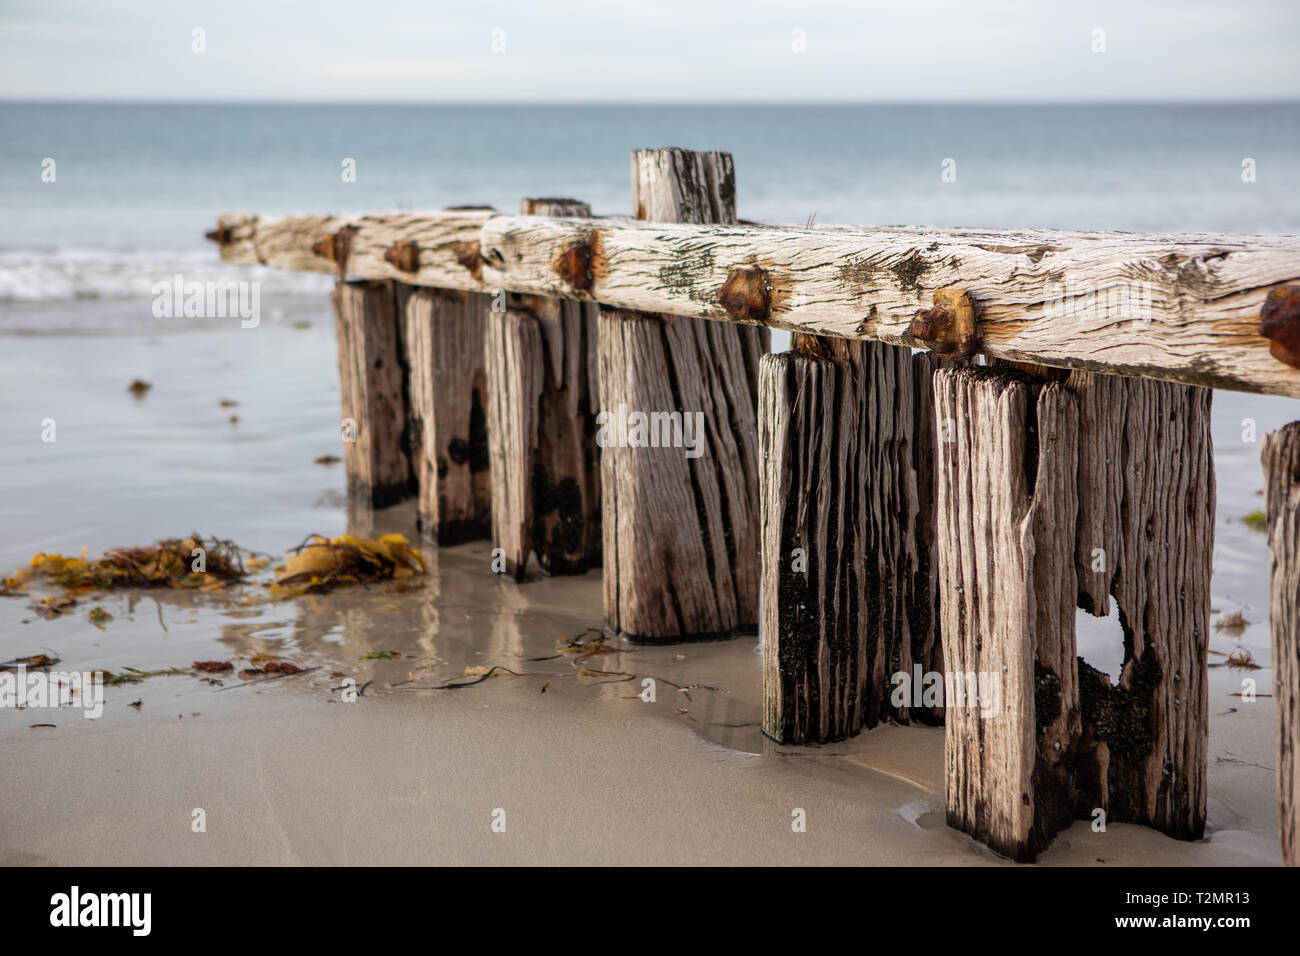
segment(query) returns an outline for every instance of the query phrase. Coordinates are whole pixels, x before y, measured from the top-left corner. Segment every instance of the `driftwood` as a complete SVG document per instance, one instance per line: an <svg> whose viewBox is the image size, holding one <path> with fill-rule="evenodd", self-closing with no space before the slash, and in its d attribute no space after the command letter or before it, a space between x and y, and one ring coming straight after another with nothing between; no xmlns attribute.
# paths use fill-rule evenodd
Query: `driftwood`
<svg viewBox="0 0 1300 956"><path fill-rule="evenodd" d="M600 430L603 548L606 627L640 643L727 637L758 622L758 471L755 408L759 357L768 347L767 332L689 318L625 312L601 306L598 337L600 400L604 428ZM633 154L634 205L674 219L711 217L734 222L734 176L729 154L660 150ZM590 261L580 245L561 253L556 265L577 287L590 280ZM640 441L633 416L647 416L649 424Z"/></svg>
<svg viewBox="0 0 1300 956"><path fill-rule="evenodd" d="M934 418L931 402L934 357L883 344L797 337L794 352L763 357L760 385L760 420L765 718L764 731L782 743L840 740L889 716L905 722L914 716L932 722L942 718L942 700L927 703L914 693L927 674L942 672L932 554L934 533Z"/></svg>
<svg viewBox="0 0 1300 956"><path fill-rule="evenodd" d="M546 573L583 573L599 563L601 538L598 458L596 445L595 304L538 296L522 296L504 312L488 314L485 358L489 383L488 424L491 463L493 541L505 554L506 573L521 579L532 554ZM528 213L590 217L590 207L573 200L525 199L522 207Z"/></svg>
<svg viewBox="0 0 1300 956"><path fill-rule="evenodd" d="M491 496L487 439L487 377L484 365L484 326L491 299L488 294L415 287L398 283L398 298L404 324L406 363L409 370L410 448L417 482L419 522L423 535L443 545L490 535Z"/></svg>
<svg viewBox="0 0 1300 956"><path fill-rule="evenodd" d="M1060 829L1101 809L1110 822L1139 822L1184 840L1204 834L1207 722L1205 674L1214 488L1209 433L1209 392L1168 384L1075 375L1065 382L1048 382L1011 370L961 369L936 373L936 416L939 429L939 537L954 544L939 551L944 651L950 679L1000 681L994 710L947 701L948 821L1015 859L1033 859ZM1118 685L1077 657L1074 625L1076 599L1096 613L1105 614L1110 595L1119 602L1127 659Z"/></svg>
<svg viewBox="0 0 1300 956"><path fill-rule="evenodd" d="M384 507L408 498L415 484L408 450L406 372L394 285L390 282L337 283L333 294L341 394L344 459L350 498L368 507Z"/></svg>
<svg viewBox="0 0 1300 956"><path fill-rule="evenodd" d="M1294 422L1265 437L1262 454L1267 486L1267 510L1270 548L1272 557L1270 618L1271 622L1276 731L1277 788L1279 808L1279 834L1283 859L1287 866L1300 865L1300 422Z"/></svg>

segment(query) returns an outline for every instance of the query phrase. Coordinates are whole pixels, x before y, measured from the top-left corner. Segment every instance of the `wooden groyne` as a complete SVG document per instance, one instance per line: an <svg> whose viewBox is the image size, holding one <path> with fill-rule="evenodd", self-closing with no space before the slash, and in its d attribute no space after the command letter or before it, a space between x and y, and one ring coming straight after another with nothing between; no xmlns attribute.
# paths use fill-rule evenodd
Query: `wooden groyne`
<svg viewBox="0 0 1300 956"><path fill-rule="evenodd" d="M214 232L223 260L334 273L346 457L351 495L375 507L416 496L423 533L442 544L490 536L499 573L577 574L602 565L606 630L640 643L727 637L762 624L765 733L788 744L839 740L886 720L945 724L948 822L1017 860L1031 860L1077 818L1139 823L1186 840L1204 835L1208 736L1207 655L1215 495L1209 412L1213 388L1300 396L1300 238L902 228L792 228L739 222L731 156L666 149L632 154L632 218L595 218L579 200L525 199L518 217L480 208L344 217L222 215ZM1300 421L1265 439L1283 855L1294 865L1300 817ZM1123 630L1126 662L1116 683L1077 655L1075 610L1106 616L1115 604ZM767 327L793 331L792 351L766 355Z"/></svg>

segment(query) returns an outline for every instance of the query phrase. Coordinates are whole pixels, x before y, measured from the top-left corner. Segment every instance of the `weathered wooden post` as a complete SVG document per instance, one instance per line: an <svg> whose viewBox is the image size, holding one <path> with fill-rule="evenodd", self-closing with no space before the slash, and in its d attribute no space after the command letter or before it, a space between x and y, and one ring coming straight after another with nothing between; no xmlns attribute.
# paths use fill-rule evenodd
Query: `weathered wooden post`
<svg viewBox="0 0 1300 956"><path fill-rule="evenodd" d="M505 311L488 314L486 352L493 542L505 552L506 572L517 579L523 578L529 557L535 555L541 568L549 574L580 574L599 564L601 536L599 469L596 442L596 304L544 296L514 295ZM591 209L583 202L560 199L524 199L522 211L527 215L591 218Z"/></svg>
<svg viewBox="0 0 1300 956"><path fill-rule="evenodd" d="M755 411L759 358L769 347L768 329L601 307L598 327L602 518L606 627L636 642L665 642L724 637L757 624L759 578L758 465ZM632 157L633 206L638 218L648 221L735 224L734 171L729 153L663 149L636 151ZM694 263L686 257L673 268L688 274ZM659 281L677 281L667 269Z"/></svg>
<svg viewBox="0 0 1300 956"><path fill-rule="evenodd" d="M350 498L374 508L386 507L409 497L415 486L407 439L407 384L396 291L391 281L339 282L333 293L341 393L344 458Z"/></svg>
<svg viewBox="0 0 1300 956"><path fill-rule="evenodd" d="M1033 859L1070 821L1104 811L1109 822L1137 822L1182 839L1197 839L1204 831L1207 738L1206 658L1214 499L1208 391L1198 387L1074 372L1065 382L1048 382L1014 369L943 369L935 378L935 411L939 432L939 538L951 543L939 551L945 661L952 683L988 682L999 706L965 706L949 694L946 737L948 822L1018 860ZM1076 600L1094 613L1106 614L1110 596L1119 602L1126 662L1118 685L1077 658L1074 625Z"/></svg>
<svg viewBox="0 0 1300 956"><path fill-rule="evenodd" d="M442 546L489 536L491 507L487 426L487 376L484 364L484 330L492 296L482 293L398 284L398 303L403 320L405 355L409 381L410 423L408 441L418 487L418 510L421 533Z"/></svg>
<svg viewBox="0 0 1300 956"><path fill-rule="evenodd" d="M942 712L942 701L917 699L924 676L943 670L931 555L934 535L932 375L935 357L886 344L796 335L791 352L763 357L760 381L760 422L765 733L781 742L798 743L843 739L887 716L932 720ZM905 692L895 701L893 689Z"/></svg>
<svg viewBox="0 0 1300 956"><path fill-rule="evenodd" d="M1196 386L1075 371L1066 382L1079 401L1079 511L1077 557L1079 604L1096 616L1109 614L1108 596L1117 602L1125 649L1124 669L1116 686L1101 672L1080 664L1087 774L1098 776L1108 820L1144 824L1181 839L1199 839L1205 830L1208 751L1208 710L1207 663L1216 490L1210 424L1212 390Z"/></svg>
<svg viewBox="0 0 1300 956"><path fill-rule="evenodd" d="M1264 437L1262 456L1265 474L1269 546L1272 554L1270 612L1274 695L1279 833L1283 862L1289 866L1300 865L1300 420Z"/></svg>
<svg viewBox="0 0 1300 956"><path fill-rule="evenodd" d="M1061 766L1079 732L1079 702L1074 660L1076 473L1078 414L1075 400L1061 385L1040 383L1012 371L956 367L937 371L934 378L937 449L939 570L945 673L945 746L948 825L971 834L1012 859L1031 860L1055 832L1074 818L1067 768ZM1052 707L1037 704L1040 683L1051 694Z"/></svg>
<svg viewBox="0 0 1300 956"><path fill-rule="evenodd" d="M339 278L334 297L344 418L345 459L351 499L362 506L383 507L417 494L420 530L442 545L489 534L490 497L484 399L486 376L483 361L484 316L492 298L482 292L478 231L493 212L485 207L455 207L429 216L407 213L342 220L331 216L249 222L246 228L260 235L242 252L254 260L336 271Z"/></svg>

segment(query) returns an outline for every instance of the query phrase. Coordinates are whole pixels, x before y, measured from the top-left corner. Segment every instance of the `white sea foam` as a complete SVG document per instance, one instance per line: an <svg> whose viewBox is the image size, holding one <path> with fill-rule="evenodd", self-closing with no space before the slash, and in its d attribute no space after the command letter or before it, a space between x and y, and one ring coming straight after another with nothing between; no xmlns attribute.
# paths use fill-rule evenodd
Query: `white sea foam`
<svg viewBox="0 0 1300 956"><path fill-rule="evenodd" d="M69 248L0 251L0 303L138 300L148 303L153 297L152 288L155 282L168 281L178 272L195 281L260 281L263 297L325 294L332 286L331 276L217 262L213 250L196 250L184 252L115 251Z"/></svg>

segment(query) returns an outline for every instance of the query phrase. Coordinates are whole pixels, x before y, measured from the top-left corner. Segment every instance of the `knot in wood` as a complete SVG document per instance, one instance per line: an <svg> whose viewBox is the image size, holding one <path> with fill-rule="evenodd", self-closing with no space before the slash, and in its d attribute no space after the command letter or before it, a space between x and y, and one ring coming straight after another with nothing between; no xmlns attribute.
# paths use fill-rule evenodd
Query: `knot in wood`
<svg viewBox="0 0 1300 956"><path fill-rule="evenodd" d="M754 324L765 324L770 314L772 288L766 271L758 267L733 268L717 293L717 300L732 320L736 322Z"/></svg>
<svg viewBox="0 0 1300 956"><path fill-rule="evenodd" d="M419 245L413 240L397 240L385 251L383 258L398 270L407 273L416 273L419 269Z"/></svg>
<svg viewBox="0 0 1300 956"><path fill-rule="evenodd" d="M591 289L595 277L592 269L593 255L591 242L587 239L580 239L570 243L557 254L552 264L553 271L570 287L578 291L587 291Z"/></svg>
<svg viewBox="0 0 1300 956"><path fill-rule="evenodd" d="M918 311L909 328L909 332L919 344L941 355L956 358L967 359L973 356L978 346L978 337L974 305L967 293L959 289L939 289L934 292L932 308Z"/></svg>
<svg viewBox="0 0 1300 956"><path fill-rule="evenodd" d="M1260 335L1270 341L1270 353L1277 359L1295 368L1300 368L1300 286L1290 285L1274 288L1268 295L1260 313Z"/></svg>

